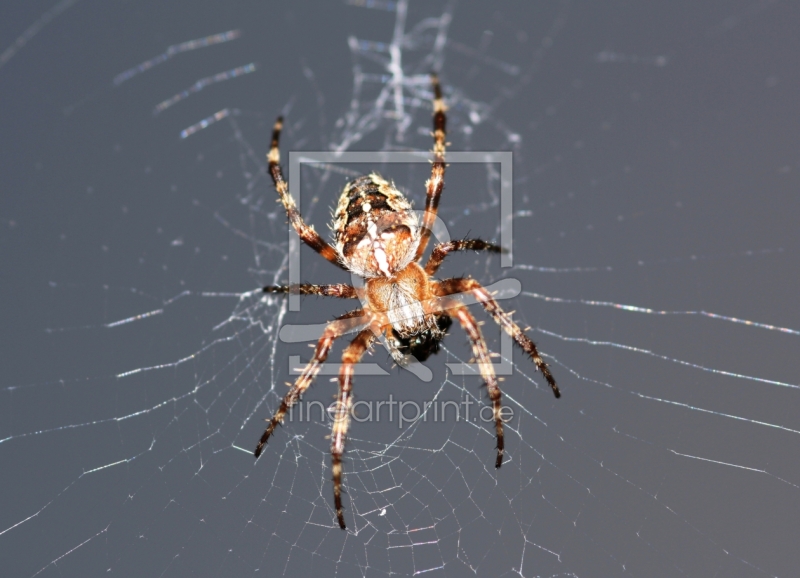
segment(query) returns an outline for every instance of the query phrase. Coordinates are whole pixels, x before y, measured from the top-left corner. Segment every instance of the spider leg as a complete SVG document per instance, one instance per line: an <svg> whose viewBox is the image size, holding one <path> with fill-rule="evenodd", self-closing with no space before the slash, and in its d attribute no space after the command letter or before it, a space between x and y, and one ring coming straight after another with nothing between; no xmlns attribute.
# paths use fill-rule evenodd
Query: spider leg
<svg viewBox="0 0 800 578"><path fill-rule="evenodd" d="M435 246L425 266L425 272L429 275L434 275L448 254L453 251L470 250L478 251L483 250L499 253L505 251L502 247L479 239L466 239L441 243Z"/></svg>
<svg viewBox="0 0 800 578"><path fill-rule="evenodd" d="M470 341L474 357L487 388L488 394L493 406L493 414L495 421L497 444L497 455L495 467L500 468L502 464L504 453L504 432L502 416L501 391L498 384L488 348L480 330L478 323L465 306L458 305L451 308L448 304L448 313L452 316L457 318L468 337Z"/></svg>
<svg viewBox="0 0 800 578"><path fill-rule="evenodd" d="M424 253L436 218L439 203L444 184L446 139L446 108L442 96L441 89L437 75L433 74L431 78L434 94L433 108L434 112L433 118L434 138L433 154L434 158L431 170L431 177L426 183L426 203L422 222L420 242L416 252L415 261L419 261Z"/></svg>
<svg viewBox="0 0 800 578"><path fill-rule="evenodd" d="M311 384L319 372L326 359L335 339L347 333L350 328L360 323L359 317L363 314L363 310L357 310L342 315L327 325L315 348L314 355L289 391L284 397L279 408L271 418L254 452L256 459L260 456L268 440L277 426L281 424L286 414Z"/></svg>
<svg viewBox="0 0 800 578"><path fill-rule="evenodd" d="M528 355L549 384L556 398L560 397L560 391L546 363L542 360L534 343L524 332L498 304L487 290L474 279L464 278L450 278L442 281L435 286L437 294L441 296L446 295L469 292L474 295L484 308L503 329Z"/></svg>
<svg viewBox="0 0 800 578"><path fill-rule="evenodd" d="M306 224L301 216L293 199L288 190L288 185L283 176L280 163L279 139L283 124L282 116L277 118L273 129L271 147L267 157L270 172L277 192L285 208L289 220L302 241L327 260L340 267L345 268L339 261L336 251L315 231L313 227Z"/></svg>
<svg viewBox="0 0 800 578"><path fill-rule="evenodd" d="M353 400L352 395L352 379L354 371L354 367L360 360L371 344L374 338L373 330L369 327L358 334L343 352L341 365L339 371L339 387L332 427L331 446L334 499L338 522L341 529L346 529L343 513L341 494L342 458L346 436L348 430Z"/></svg>
<svg viewBox="0 0 800 578"><path fill-rule="evenodd" d="M271 285L263 287L262 291L265 293L288 293L304 295L314 295L341 298L357 298L357 293L355 288L350 285L344 284L329 284L323 285L303 284L297 285Z"/></svg>

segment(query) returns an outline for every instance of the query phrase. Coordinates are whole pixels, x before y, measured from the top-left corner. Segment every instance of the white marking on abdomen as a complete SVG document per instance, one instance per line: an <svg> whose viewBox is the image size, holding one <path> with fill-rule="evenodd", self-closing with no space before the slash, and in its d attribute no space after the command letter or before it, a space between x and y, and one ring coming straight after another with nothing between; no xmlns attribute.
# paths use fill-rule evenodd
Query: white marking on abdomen
<svg viewBox="0 0 800 578"><path fill-rule="evenodd" d="M378 266L381 272L388 277L392 276L391 275L389 268L388 260L386 254L380 241L376 241L373 245L373 253L378 264Z"/></svg>

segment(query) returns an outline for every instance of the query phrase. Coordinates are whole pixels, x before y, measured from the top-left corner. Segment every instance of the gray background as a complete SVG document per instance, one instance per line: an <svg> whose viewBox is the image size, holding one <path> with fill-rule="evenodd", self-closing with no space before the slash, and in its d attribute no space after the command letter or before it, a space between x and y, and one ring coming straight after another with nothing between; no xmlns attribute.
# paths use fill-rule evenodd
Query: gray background
<svg viewBox="0 0 800 578"><path fill-rule="evenodd" d="M525 294L508 305L547 355L565 395L556 402L528 362L515 352L516 373L501 384L516 417L508 427L509 462L495 472L492 429L463 423L353 424L346 465L348 533L334 527L325 424L288 423L256 464L249 453L290 378L286 357L309 354L305 344L283 345L275 336L281 322L318 322L347 310L347 304L307 299L301 312L284 317L280 300L262 304L229 296L282 278L287 244L286 227L268 180L259 175L274 115L288 114L284 150L324 150L342 134L336 123L351 104L354 60L347 37L389 42L395 13L333 3L179 2L35 2L3 4L0 35L0 57L0 241L3 375L0 390L0 558L5 576L83 576L109 573L128 576L361 575L538 576L789 576L796 573L800 492L798 394L798 173L800 166L798 6L779 1L503 3L411 3L407 29L428 17L452 14L441 73L450 102L489 103L484 121L474 127L464 106L453 104L449 114L453 150L514 150L515 269L474 254L451 257L442 275L470 274L487 282L514 275L527 291L560 299L600 301L670 311L708 312L793 329L787 332L690 314L646 314L577 302L553 303ZM426 385L403 373L356 381L358 399L484 398L478 377L447 376L443 363L469 358L463 335L454 326L444 351L429 361L434 380ZM453 236L496 237L499 214L484 166L450 168L441 213ZM410 100L414 120L405 141L398 143L389 118L354 149L429 148L427 102ZM181 54L114 88L114 76L182 42L237 28L243 34L235 41ZM322 231L344 176L311 174L301 194L310 221ZM257 72L207 87L156 116L153 107L198 80L254 61ZM304 250L303 280L319 282L347 281L347 276ZM392 177L420 204L426 175L417 167L392 167ZM430 37L403 49L408 73L425 73ZM179 131L226 107L236 114L183 140ZM322 377L308 396L327 403L335 386ZM159 309L164 313L111 328L109 323ZM373 87L359 97L365 108L378 92ZM148 366L154 369L119 379L118 373ZM495 348L498 334L489 322L484 330ZM389 367L385 352L376 349L372 359Z"/></svg>

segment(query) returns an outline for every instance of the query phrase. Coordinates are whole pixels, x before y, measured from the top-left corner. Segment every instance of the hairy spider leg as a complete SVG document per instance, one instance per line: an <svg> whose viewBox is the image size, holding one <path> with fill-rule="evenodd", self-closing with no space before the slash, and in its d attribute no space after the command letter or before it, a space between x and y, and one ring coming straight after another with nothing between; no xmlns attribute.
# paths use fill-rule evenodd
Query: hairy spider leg
<svg viewBox="0 0 800 578"><path fill-rule="evenodd" d="M358 298L357 290L353 286L346 284L325 284L321 285L311 284L300 284L296 285L270 285L261 289L265 293L312 295L340 298Z"/></svg>
<svg viewBox="0 0 800 578"><path fill-rule="evenodd" d="M431 78L434 93L433 112L433 136L434 140L433 153L434 157L431 170L431 177L426 183L426 203L422 221L420 242L417 249L415 261L419 261L424 253L435 221L442 191L444 186L446 140L446 108L442 96L441 88L437 75L433 74Z"/></svg>
<svg viewBox="0 0 800 578"><path fill-rule="evenodd" d="M310 226L305 223L293 199L288 190L288 185L283 176L280 164L279 140L283 125L283 118L279 116L274 125L270 150L267 157L270 172L277 192L285 208L289 220L303 242L330 262L344 269L345 268L339 261L336 251Z"/></svg>
<svg viewBox="0 0 800 578"><path fill-rule="evenodd" d="M493 408L493 415L495 422L497 445L497 454L495 468L501 468L504 454L504 430L501 412L502 408L501 393L488 348L480 330L478 323L474 317L465 306L458 304L454 301L449 301L446 306L450 315L457 318L469 339L475 361L478 365L480 373L484 380Z"/></svg>
<svg viewBox="0 0 800 578"><path fill-rule="evenodd" d="M450 252L466 250L473 250L475 251L484 250L497 253L506 252L503 248L497 245L478 239L465 239L440 243L435 246L425 266L425 272L430 276L434 275L446 257Z"/></svg>
<svg viewBox="0 0 800 578"><path fill-rule="evenodd" d="M305 367L300 375L283 399L279 408L271 418L254 452L256 459L260 456L268 440L277 426L281 424L286 414L311 384L319 372L329 353L335 339L345 334L351 329L363 322L360 317L365 313L360 309L342 315L327 325L317 344L312 358Z"/></svg>
<svg viewBox="0 0 800 578"><path fill-rule="evenodd" d="M551 388L556 398L560 397L560 391L546 363L542 360L534 343L524 332L497 303L490 294L480 283L470 278L452 278L441 281L435 287L436 295L447 295L456 293L471 292L481 303L484 308L503 329L525 352L532 360Z"/></svg>
<svg viewBox="0 0 800 578"><path fill-rule="evenodd" d="M338 378L339 383L337 400L333 420L331 438L331 447L334 499L338 522L341 529L346 529L343 513L341 491L342 475L342 459L351 413L353 401L352 391L354 368L369 348L375 336L372 328L367 328L359 333L344 350Z"/></svg>

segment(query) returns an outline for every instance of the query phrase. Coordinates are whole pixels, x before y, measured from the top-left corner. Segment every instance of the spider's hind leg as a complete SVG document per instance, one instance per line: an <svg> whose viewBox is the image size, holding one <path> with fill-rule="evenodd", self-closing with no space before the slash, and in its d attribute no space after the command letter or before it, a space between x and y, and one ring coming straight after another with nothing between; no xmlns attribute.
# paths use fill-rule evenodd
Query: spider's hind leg
<svg viewBox="0 0 800 578"><path fill-rule="evenodd" d="M267 156L269 171L280 200L283 204L290 222L303 242L326 259L339 267L344 268L339 261L336 251L310 226L305 223L288 189L288 185L282 173L280 162L279 140L283 125L283 117L278 117L274 125L270 150Z"/></svg>
<svg viewBox="0 0 800 578"><path fill-rule="evenodd" d="M439 201L444 187L446 139L446 108L442 95L441 87L437 75L433 74L431 78L434 93L433 110L433 127L434 131L433 162L431 168L431 177L426 183L426 203L422 221L420 242L416 251L415 261L419 261L424 253L437 215Z"/></svg>

